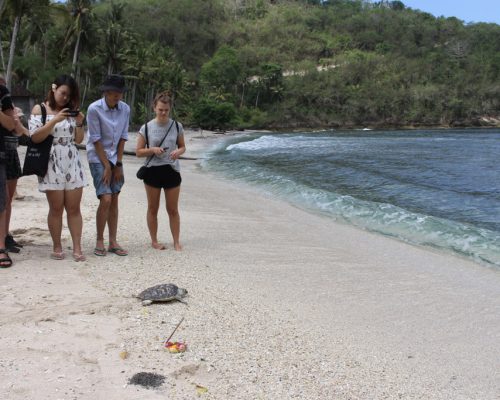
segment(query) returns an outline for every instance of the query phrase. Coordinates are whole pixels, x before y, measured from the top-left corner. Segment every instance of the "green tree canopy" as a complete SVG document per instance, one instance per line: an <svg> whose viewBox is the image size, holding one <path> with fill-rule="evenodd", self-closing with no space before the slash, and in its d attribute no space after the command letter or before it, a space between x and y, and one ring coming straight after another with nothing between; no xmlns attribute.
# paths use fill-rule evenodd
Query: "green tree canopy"
<svg viewBox="0 0 500 400"><path fill-rule="evenodd" d="M125 98L132 106L134 122L141 123L150 116L150 102L157 91L171 89L176 99L175 111L184 122L214 127L297 127L342 126L475 125L500 114L500 25L487 23L467 24L456 18L437 17L406 7L404 1L328 0L321 1L301 0L67 0L63 3L46 0L3 0L0 4L0 63L12 82L30 89L40 98L44 96L53 77L62 72L74 74L81 86L84 106L100 95L98 87L105 75L112 72L124 74L130 89ZM217 122L206 121L207 114Z"/></svg>

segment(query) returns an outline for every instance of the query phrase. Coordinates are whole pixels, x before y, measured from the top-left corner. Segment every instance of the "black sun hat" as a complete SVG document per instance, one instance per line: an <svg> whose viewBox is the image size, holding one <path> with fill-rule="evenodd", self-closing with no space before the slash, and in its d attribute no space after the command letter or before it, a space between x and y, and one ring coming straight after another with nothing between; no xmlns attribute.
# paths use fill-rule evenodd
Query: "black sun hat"
<svg viewBox="0 0 500 400"><path fill-rule="evenodd" d="M101 86L99 87L100 91L104 92L109 91L114 91L122 93L126 91L127 89L125 85L125 79L120 75L109 75L105 80Z"/></svg>

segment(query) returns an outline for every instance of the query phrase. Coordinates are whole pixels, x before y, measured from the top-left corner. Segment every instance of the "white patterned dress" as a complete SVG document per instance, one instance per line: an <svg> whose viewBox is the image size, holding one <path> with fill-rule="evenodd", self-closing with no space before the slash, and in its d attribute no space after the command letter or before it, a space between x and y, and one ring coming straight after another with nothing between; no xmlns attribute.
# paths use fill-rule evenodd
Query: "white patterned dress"
<svg viewBox="0 0 500 400"><path fill-rule="evenodd" d="M56 124L51 133L54 137L49 159L47 174L43 177L39 177L39 191L44 192L48 190L71 190L88 185L84 169L81 162L79 152L74 142L74 136L76 129L76 122L74 118L67 118ZM29 128L31 136L38 128L43 127L41 115L31 115L29 122ZM47 122L54 118L54 115L47 115Z"/></svg>

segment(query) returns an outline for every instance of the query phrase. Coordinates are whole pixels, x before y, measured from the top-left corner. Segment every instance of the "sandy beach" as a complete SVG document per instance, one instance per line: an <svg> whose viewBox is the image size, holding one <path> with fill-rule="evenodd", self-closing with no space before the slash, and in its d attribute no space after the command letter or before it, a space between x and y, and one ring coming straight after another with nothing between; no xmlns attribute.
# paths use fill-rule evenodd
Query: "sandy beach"
<svg viewBox="0 0 500 400"><path fill-rule="evenodd" d="M134 175L142 162L131 155L124 159L126 182L120 198L119 242L129 251L129 256L94 257L96 199L92 184L84 190L82 209L84 220L83 246L88 260L82 263L73 262L69 246L66 261L50 261L51 242L46 223L48 205L33 176L19 180L19 193L25 197L14 202L11 228L17 240L25 245L20 254L12 254L14 267L0 271L1 304L0 329L0 399L310 399L463 399L492 400L500 398L500 271L451 255L410 245L310 214L252 188L205 173L198 164L204 149L214 144L221 136L187 132L185 160L181 160L183 182L180 201L182 253L173 251L165 209L160 209L159 238L168 245L165 251L151 249L146 223L146 198L142 183ZM143 307L135 295L149 286L171 282L188 290L187 305L174 302ZM148 388L130 383L131 377L140 372L155 373L166 377L162 386ZM164 342L181 319L185 318L172 339L185 341L188 347L185 353L172 354L164 349ZM66 225L62 235L67 246L71 243Z"/></svg>

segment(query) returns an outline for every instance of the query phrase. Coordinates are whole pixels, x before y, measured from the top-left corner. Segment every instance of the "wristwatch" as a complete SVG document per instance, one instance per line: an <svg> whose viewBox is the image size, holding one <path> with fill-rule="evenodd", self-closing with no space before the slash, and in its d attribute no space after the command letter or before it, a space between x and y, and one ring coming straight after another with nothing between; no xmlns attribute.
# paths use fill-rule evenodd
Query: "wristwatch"
<svg viewBox="0 0 500 400"><path fill-rule="evenodd" d="M117 161L115 165L118 167L122 167L123 165L121 161Z"/></svg>

